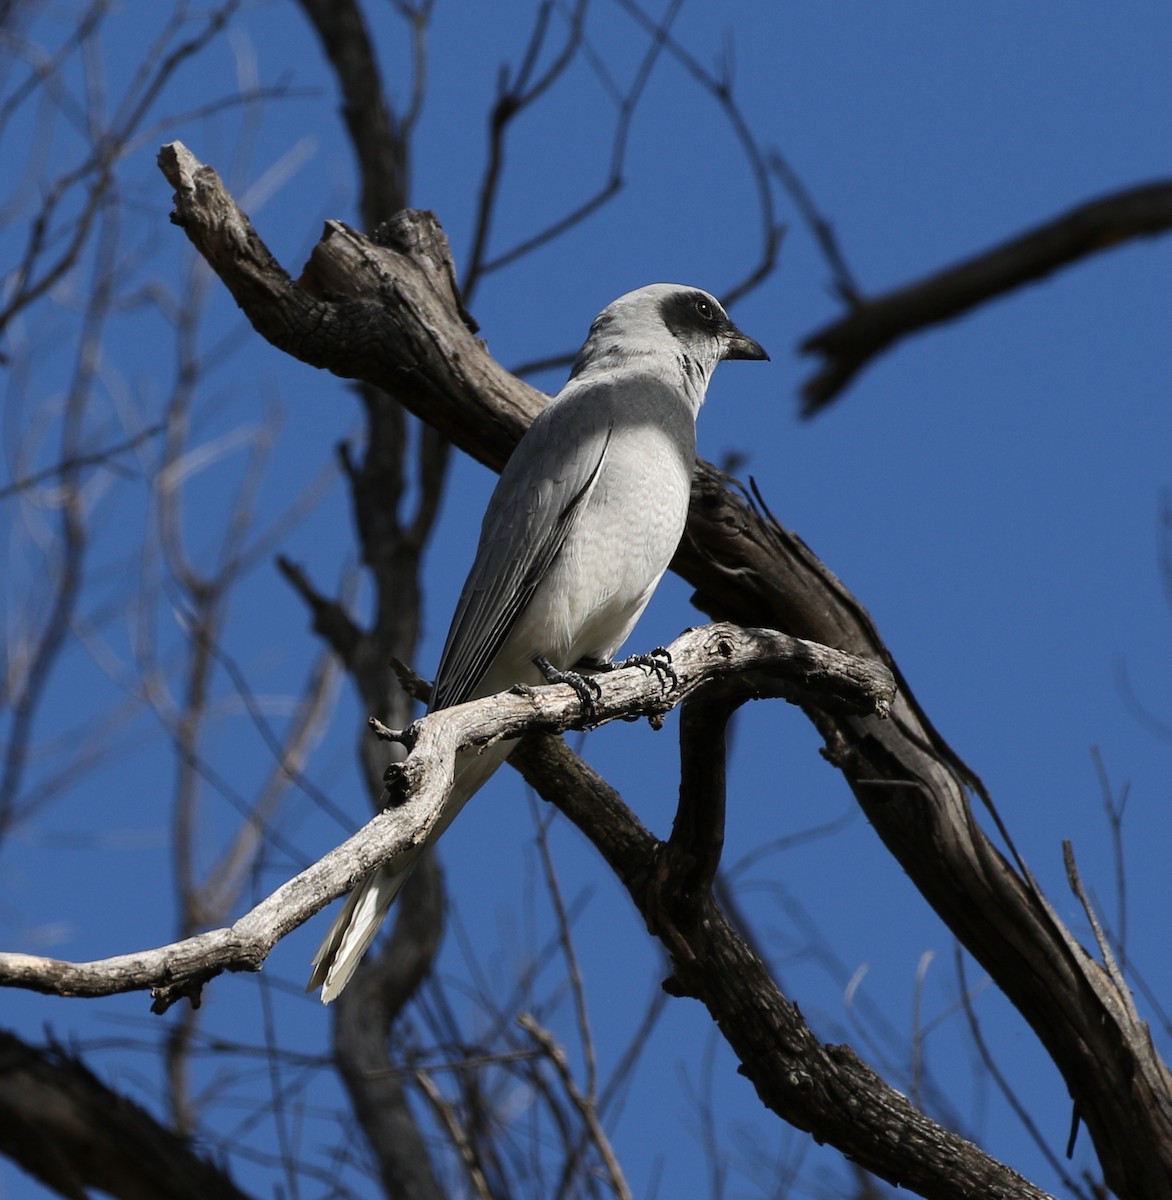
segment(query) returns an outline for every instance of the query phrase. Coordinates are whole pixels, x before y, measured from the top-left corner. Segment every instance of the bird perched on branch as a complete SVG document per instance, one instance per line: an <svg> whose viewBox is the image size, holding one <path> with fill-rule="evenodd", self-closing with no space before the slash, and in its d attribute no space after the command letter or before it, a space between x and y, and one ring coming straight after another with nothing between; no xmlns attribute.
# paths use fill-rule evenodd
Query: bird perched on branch
<svg viewBox="0 0 1172 1200"><path fill-rule="evenodd" d="M714 296L693 287L656 283L619 297L596 317L564 388L535 419L506 464L485 513L476 557L458 603L436 675L431 712L523 684L566 681L585 691L578 671L605 668L628 636L673 557L685 527L695 455L695 422L714 369L724 359L768 359L760 344L739 331ZM377 869L357 885L317 951L309 989L321 985L323 1003L334 999L348 982L426 842ZM440 837L466 802L507 755L513 743L505 742L458 757L453 788L428 843Z"/></svg>

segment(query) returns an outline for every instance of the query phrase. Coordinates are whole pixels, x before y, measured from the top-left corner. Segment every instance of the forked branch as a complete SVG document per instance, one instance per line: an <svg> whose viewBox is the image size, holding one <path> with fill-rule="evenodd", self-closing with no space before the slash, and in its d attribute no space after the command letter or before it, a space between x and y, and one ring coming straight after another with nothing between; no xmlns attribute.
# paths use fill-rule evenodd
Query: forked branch
<svg viewBox="0 0 1172 1200"><path fill-rule="evenodd" d="M900 685L889 721L803 706L872 825L928 902L1026 1019L1060 1071L1094 1141L1108 1186L1122 1196L1163 1200L1172 1192L1172 1079L1133 1008L1055 913L1020 861L1011 861L992 843L970 805L973 794L994 811L977 775L951 750L919 705L862 605L797 536L734 490L733 482L704 462L697 462L688 527L672 567L696 588L696 605L715 618L749 626L785 629L799 637L887 663ZM400 213L385 244L375 244L337 222L330 222L299 286L274 262L215 174L175 143L162 151L161 164L176 188L176 218L263 335L298 358L350 378L394 382L398 399L477 459L498 469L544 398L499 367L470 332L455 295L447 243L430 213Z"/></svg>
<svg viewBox="0 0 1172 1200"><path fill-rule="evenodd" d="M185 995L197 1003L204 983L224 971L258 970L279 940L351 888L366 874L422 842L438 819L450 787L456 750L516 737L534 728L555 733L633 716L661 714L712 681L751 668L758 694L781 696L834 709L884 714L895 696L891 676L884 666L770 631L715 625L688 631L668 648L675 674L672 684L637 665L599 677L600 696L588 715L568 684L503 694L454 707L421 719L399 736L412 750L388 780L396 805L381 812L359 832L270 895L232 925L158 948L82 964L28 955L0 953L0 984L65 996L98 996L151 988L156 1012L162 1012Z"/></svg>

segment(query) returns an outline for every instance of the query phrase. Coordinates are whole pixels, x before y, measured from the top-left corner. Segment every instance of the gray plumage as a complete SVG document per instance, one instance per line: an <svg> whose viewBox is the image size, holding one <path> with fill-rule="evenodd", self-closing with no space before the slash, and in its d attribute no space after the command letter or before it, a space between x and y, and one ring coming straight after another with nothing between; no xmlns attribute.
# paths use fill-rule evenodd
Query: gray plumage
<svg viewBox="0 0 1172 1200"><path fill-rule="evenodd" d="M536 418L505 466L485 514L476 558L459 600L437 672L431 711L508 689L515 684L545 682L535 662L539 656L561 671L583 663L609 663L632 629L675 553L686 522L695 452L695 422L714 368L725 358L767 359L759 344L738 331L715 298L695 288L657 283L619 297L596 318L565 387ZM323 1003L335 998L351 976L422 849L421 845L373 872L355 888L315 956L310 988L322 985ZM512 748L500 742L482 754L466 753L458 758L454 785L429 843L437 839Z"/></svg>

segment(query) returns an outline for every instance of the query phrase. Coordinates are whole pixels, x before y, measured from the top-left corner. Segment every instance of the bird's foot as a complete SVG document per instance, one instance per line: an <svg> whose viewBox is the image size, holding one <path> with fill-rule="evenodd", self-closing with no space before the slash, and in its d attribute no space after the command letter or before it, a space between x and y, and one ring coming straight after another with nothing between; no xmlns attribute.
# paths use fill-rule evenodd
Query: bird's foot
<svg viewBox="0 0 1172 1200"><path fill-rule="evenodd" d="M643 667L658 678L665 693L675 690L679 684L679 677L673 665L670 651L665 647L657 647L646 653L637 653L619 661L608 665L606 669L613 670L636 666Z"/></svg>
<svg viewBox="0 0 1172 1200"><path fill-rule="evenodd" d="M679 686L679 677L673 665L670 651L664 647L658 647L649 652L634 654L618 661L589 658L580 659L575 665L576 670L586 670L596 673L603 673L638 666L657 676L665 695L669 694ZM638 721L645 715L654 729L662 729L666 717L663 712L655 711L650 713L629 713L622 718L627 721Z"/></svg>
<svg viewBox="0 0 1172 1200"><path fill-rule="evenodd" d="M549 684L567 684L574 690L580 701L583 713L588 718L593 718L596 712L596 702L601 696L601 688L596 682L574 671L563 671L553 666L545 656L539 655L532 660Z"/></svg>

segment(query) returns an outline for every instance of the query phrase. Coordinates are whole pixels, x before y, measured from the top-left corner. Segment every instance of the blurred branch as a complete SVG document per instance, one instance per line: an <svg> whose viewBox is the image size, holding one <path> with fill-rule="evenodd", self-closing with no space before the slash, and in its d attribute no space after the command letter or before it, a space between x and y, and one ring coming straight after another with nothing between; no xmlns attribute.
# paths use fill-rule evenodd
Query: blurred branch
<svg viewBox="0 0 1172 1200"><path fill-rule="evenodd" d="M54 506L59 510L56 555L47 562L48 594L42 597L35 619L40 628L28 638L28 646L12 656L20 666L6 672L3 698L13 713L0 758L0 836L21 816L21 796L37 715L73 620L81 594L87 551L90 542L89 511L81 477L87 420L99 371L101 338L115 301L116 269L120 228L116 211L110 211L99 225L103 236L99 236L90 289L84 303L83 320L60 425L59 465L61 472Z"/></svg>
<svg viewBox="0 0 1172 1200"><path fill-rule="evenodd" d="M478 1200L493 1200L493 1194L468 1133L460 1121L453 1105L448 1102L439 1088L425 1070L416 1070L415 1080L431 1105L457 1151L464 1167L473 1195Z"/></svg>
<svg viewBox="0 0 1172 1200"><path fill-rule="evenodd" d="M237 905L243 889L265 843L266 834L289 790L294 787L308 794L319 808L341 818L343 814L302 775L302 768L332 715L339 671L333 654L322 648L309 668L305 685L297 693L295 708L280 735L270 727L238 666L218 648L213 648L218 661L224 665L260 736L270 751L274 762L264 782L259 786L256 799L232 838L204 874L197 900L200 926L221 923Z"/></svg>
<svg viewBox="0 0 1172 1200"><path fill-rule="evenodd" d="M345 606L337 601L329 599L317 591L302 568L282 555L276 561L278 569L296 592L313 616L313 631L322 639L345 666L349 668L361 637L361 629L350 616Z"/></svg>
<svg viewBox="0 0 1172 1200"><path fill-rule="evenodd" d="M142 430L128 439L100 450L74 455L54 465L24 477L0 488L0 500L8 499L20 493L32 490L48 480L71 475L84 468L95 466L105 466L116 470L115 459L158 435L164 429L160 423Z"/></svg>
<svg viewBox="0 0 1172 1200"><path fill-rule="evenodd" d="M92 140L88 155L75 167L59 176L43 195L36 218L32 221L23 255L6 286L4 307L0 309L0 333L29 305L45 294L73 268L88 242L96 220L105 207L114 181L113 168L149 113L161 90L186 61L200 52L224 27L241 0L228 0L202 17L202 29L185 41L169 46L186 20L182 9L172 16L125 93L110 126L98 129L99 114L87 114ZM99 24L100 12L92 9L82 26L91 37ZM79 187L83 193L78 213L66 202ZM60 229L56 224L59 212L71 213ZM61 250L53 249L64 239Z"/></svg>
<svg viewBox="0 0 1172 1200"><path fill-rule="evenodd" d="M77 17L72 31L51 54L30 54L27 49L22 56L14 45L16 29L10 27L11 10L3 11L0 27L5 36L5 52L13 60L25 59L30 68L23 82L16 86L0 106L0 137L4 133L11 118L41 88L52 85L56 82L65 63L78 48L84 46L93 36L112 7L112 0L91 0L85 10ZM0 214L1 219L8 214Z"/></svg>
<svg viewBox="0 0 1172 1200"><path fill-rule="evenodd" d="M960 997L970 1036L984 1067L1023 1128L1071 1197L1077 1200L1091 1200L1066 1168L1062 1160L1049 1145L1010 1083L998 1065L984 1037L967 983L964 962L964 954L958 943L954 945L954 963L960 987Z"/></svg>
<svg viewBox="0 0 1172 1200"><path fill-rule="evenodd" d="M314 626L341 657L365 711L398 724L406 724L414 705L390 666L393 659L414 660L422 625L421 565L444 490L450 456L447 439L432 427L413 422L400 404L395 386L362 380L357 388L366 422L361 450L339 446L361 563L374 589L373 614L366 628L350 618L344 607L312 594L303 575L285 571L315 612ZM392 1027L431 970L444 928L442 878L435 864L425 860L400 899L394 935L377 956L369 955L351 990L332 1011L333 1042L339 1073L387 1195L439 1199L440 1189L417 1114L391 1067L401 1059L391 1036ZM406 206L410 192L412 140L426 94L428 29L434 0L392 0L392 9L410 30L410 78L403 107L396 112L384 85L378 50L358 0L300 0L332 69L341 100L341 112L356 163L361 221L377 240L386 233L383 223ZM358 745L370 803L379 806L384 748L364 737ZM406 496L415 493L415 511L408 511Z"/></svg>
<svg viewBox="0 0 1172 1200"><path fill-rule="evenodd" d="M549 841L549 819L537 822L537 847L547 894L551 901L559 945L565 962L567 983L571 994L586 1077L586 1096L592 1105L598 1097L597 1062L595 1043L590 1023L585 984L580 964L573 940L572 925L563 897ZM572 1169L574 1156L570 1156L567 1168Z"/></svg>
<svg viewBox="0 0 1172 1200"><path fill-rule="evenodd" d="M444 892L435 855L424 856L404 889L392 935L367 956L363 966L336 1002L341 1010L332 1023L332 1048L338 1071L349 1096L356 1121L371 1149L386 1196L417 1200L444 1200L430 1162L426 1141L406 1096L404 1071L390 1069L387 1035L432 969L444 934ZM396 1062L405 1056L396 1052Z"/></svg>
<svg viewBox="0 0 1172 1200"><path fill-rule="evenodd" d="M121 1200L248 1200L248 1195L235 1186L226 1172L195 1152L189 1140L163 1126L141 1106L103 1084L77 1057L54 1042L38 1048L0 1030L0 1151L43 1185L69 1200L86 1200L93 1189Z"/></svg>
<svg viewBox="0 0 1172 1200"><path fill-rule="evenodd" d="M856 294L851 310L843 317L806 338L799 347L803 353L822 357L823 365L802 387L803 415L812 416L832 402L862 368L902 338L956 316L1094 254L1138 238L1157 236L1172 230L1172 182L1160 181L1099 197L970 258L906 286L868 299Z"/></svg>
<svg viewBox="0 0 1172 1200"><path fill-rule="evenodd" d="M600 1122L594 1097L589 1091L584 1095L574 1081L565 1052L558 1044L550 1032L542 1027L531 1014L522 1014L518 1023L530 1035L553 1065L564 1090L584 1123L607 1174L613 1194L620 1200L631 1200L632 1194L627 1184L615 1152Z"/></svg>
<svg viewBox="0 0 1172 1200"><path fill-rule="evenodd" d="M428 3L410 9L416 61L413 101L404 120L397 120L386 101L379 65L364 14L356 0L296 0L313 27L342 93L341 113L353 148L362 195L359 207L368 230L405 206L409 192L409 137L421 103L425 61L423 37L431 7Z"/></svg>

